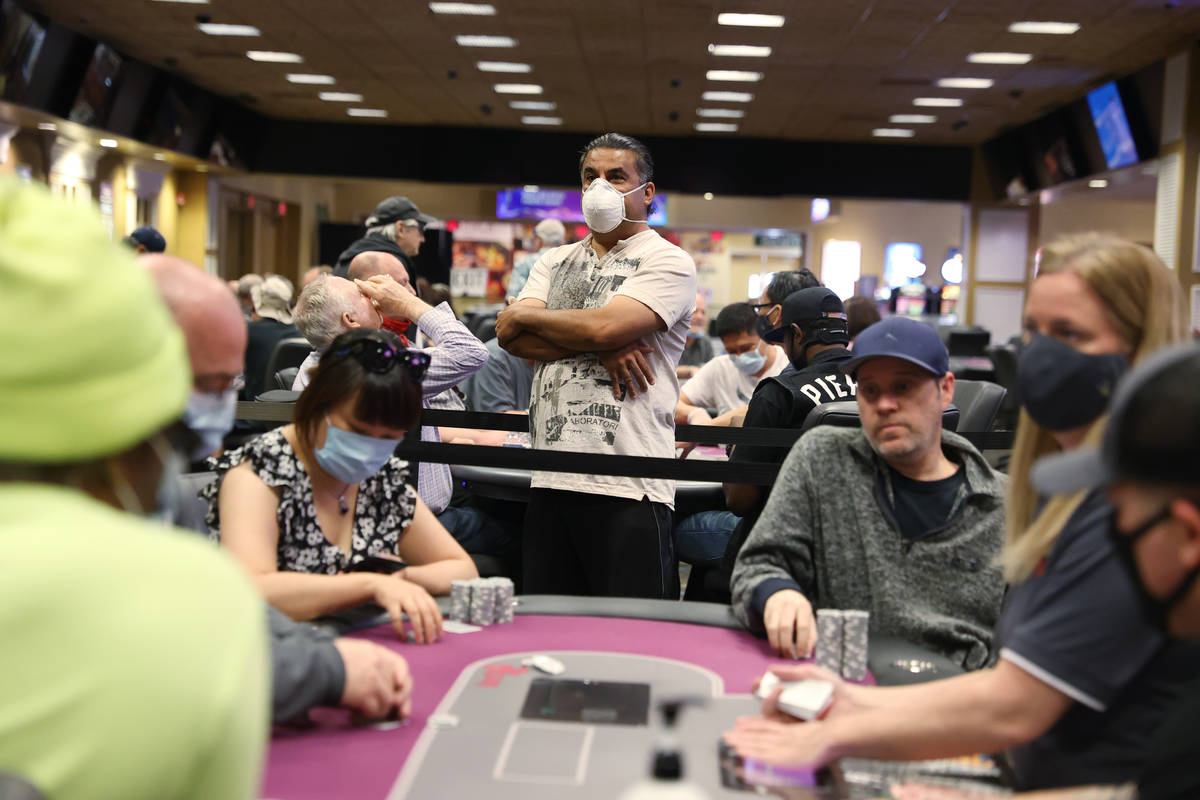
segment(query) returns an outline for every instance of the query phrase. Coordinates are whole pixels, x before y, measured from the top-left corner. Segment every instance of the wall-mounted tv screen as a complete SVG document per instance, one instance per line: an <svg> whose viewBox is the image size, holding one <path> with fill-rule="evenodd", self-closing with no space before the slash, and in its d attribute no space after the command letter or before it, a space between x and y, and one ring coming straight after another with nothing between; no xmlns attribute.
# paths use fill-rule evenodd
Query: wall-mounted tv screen
<svg viewBox="0 0 1200 800"><path fill-rule="evenodd" d="M557 219L564 222L584 222L581 206L582 192L575 190L513 188L497 191L496 213L497 219ZM650 225L662 226L668 223L666 194L658 193L654 198L652 210L647 220Z"/></svg>
<svg viewBox="0 0 1200 800"><path fill-rule="evenodd" d="M0 4L0 94L4 99L19 102L25 98L32 80L34 68L41 53L47 29L9 0Z"/></svg>
<svg viewBox="0 0 1200 800"><path fill-rule="evenodd" d="M151 145L178 150L185 135L194 126L193 113L174 86L166 90L154 116L152 124L145 140Z"/></svg>
<svg viewBox="0 0 1200 800"><path fill-rule="evenodd" d="M116 88L122 64L122 58L116 51L104 44L98 44L85 74L83 83L68 116L70 120L87 126L102 127L106 125L116 94Z"/></svg>
<svg viewBox="0 0 1200 800"><path fill-rule="evenodd" d="M1115 83L1111 82L1088 93L1087 100L1108 168L1113 169L1138 163L1139 156L1121 98Z"/></svg>

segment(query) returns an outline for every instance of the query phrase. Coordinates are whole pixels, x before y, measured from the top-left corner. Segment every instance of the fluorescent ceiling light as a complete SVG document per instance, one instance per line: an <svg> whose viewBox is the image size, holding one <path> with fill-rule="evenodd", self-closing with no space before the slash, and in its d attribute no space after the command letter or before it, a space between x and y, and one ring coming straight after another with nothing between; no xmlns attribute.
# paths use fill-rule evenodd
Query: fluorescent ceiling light
<svg viewBox="0 0 1200 800"><path fill-rule="evenodd" d="M1024 21L1011 23L1008 28L1010 33L1029 34L1068 35L1076 33L1080 28L1079 23L1067 22L1051 22Z"/></svg>
<svg viewBox="0 0 1200 800"><path fill-rule="evenodd" d="M435 13L440 14L494 16L496 12L495 7L489 4L458 2L431 2L428 7Z"/></svg>
<svg viewBox="0 0 1200 800"><path fill-rule="evenodd" d="M755 14L747 13L720 13L717 18L718 24L729 26L756 27L783 27L785 20L784 16L779 15Z"/></svg>
<svg viewBox="0 0 1200 800"><path fill-rule="evenodd" d="M510 108L517 110L540 111L550 111L555 110L557 106L555 102L535 101L510 101Z"/></svg>
<svg viewBox="0 0 1200 800"><path fill-rule="evenodd" d="M57 125L52 122L40 122L37 126L38 130L47 131L57 131Z"/></svg>
<svg viewBox="0 0 1200 800"><path fill-rule="evenodd" d="M278 63L300 63L304 60L299 54L284 52L252 50L245 53L250 60L261 62Z"/></svg>
<svg viewBox="0 0 1200 800"><path fill-rule="evenodd" d="M973 52L968 55L967 61L971 63L1003 65L1021 65L1029 63L1033 58L1032 54L1008 52Z"/></svg>
<svg viewBox="0 0 1200 800"><path fill-rule="evenodd" d="M744 117L745 111L738 109L722 109L698 108L696 112L698 116L712 118L728 118L735 119Z"/></svg>
<svg viewBox="0 0 1200 800"><path fill-rule="evenodd" d="M708 50L711 55L717 56L740 57L769 57L772 52L772 48L768 46L736 45L723 44L708 44Z"/></svg>
<svg viewBox="0 0 1200 800"><path fill-rule="evenodd" d="M535 125L561 125L563 120L559 117L539 116L522 116L520 121L524 124Z"/></svg>
<svg viewBox="0 0 1200 800"><path fill-rule="evenodd" d="M208 35L221 36L233 36L256 37L261 35L260 31L255 27L247 25L214 23L201 23L197 25L199 30Z"/></svg>
<svg viewBox="0 0 1200 800"><path fill-rule="evenodd" d="M532 67L528 64L511 62L482 61L475 64L480 71L489 72L516 73L528 73L532 71Z"/></svg>
<svg viewBox="0 0 1200 800"><path fill-rule="evenodd" d="M119 144L117 140L109 138L103 138L99 140L99 146L107 148L117 148Z"/></svg>
<svg viewBox="0 0 1200 800"><path fill-rule="evenodd" d="M709 102L749 102L753 99L753 95L749 93L724 91L707 91L702 94L702 100Z"/></svg>
<svg viewBox="0 0 1200 800"><path fill-rule="evenodd" d="M889 116L889 122L895 124L931 124L937 122L937 117L932 115L914 114L897 114Z"/></svg>
<svg viewBox="0 0 1200 800"><path fill-rule="evenodd" d="M915 136L915 131L910 129L894 128L877 128L872 131L872 136L883 138L911 138Z"/></svg>
<svg viewBox="0 0 1200 800"><path fill-rule="evenodd" d="M1089 181L1088 186L1091 188L1106 188L1108 185L1108 181L1105 179L1094 179Z"/></svg>
<svg viewBox="0 0 1200 800"><path fill-rule="evenodd" d="M383 109L361 108L352 108L347 110L347 114L352 117L375 118L382 118L387 117L388 113Z"/></svg>
<svg viewBox="0 0 1200 800"><path fill-rule="evenodd" d="M961 98L920 97L914 99L913 104L917 106L926 107L936 107L953 108L963 106L964 102Z"/></svg>
<svg viewBox="0 0 1200 800"><path fill-rule="evenodd" d="M493 88L495 92L507 94L522 94L535 95L542 94L543 90L542 86L535 84L507 83L505 84L495 84Z"/></svg>
<svg viewBox="0 0 1200 800"><path fill-rule="evenodd" d="M986 78L945 78L937 80L937 86L941 88L976 89L984 89L991 88L994 84L994 80Z"/></svg>
<svg viewBox="0 0 1200 800"><path fill-rule="evenodd" d="M713 81L730 81L753 82L758 81L762 79L762 73L754 72L731 70L708 70L706 73L706 79Z"/></svg>
<svg viewBox="0 0 1200 800"><path fill-rule="evenodd" d="M702 132L736 132L738 128L737 124L729 123L705 123L701 122L694 125L695 129Z"/></svg>
<svg viewBox="0 0 1200 800"><path fill-rule="evenodd" d="M482 35L460 35L455 37L458 44L464 47L475 47L508 48L515 47L517 43L515 39L504 36Z"/></svg>
<svg viewBox="0 0 1200 800"><path fill-rule="evenodd" d="M341 92L320 92L318 96L320 100L330 102L360 102L364 99L362 94Z"/></svg>
<svg viewBox="0 0 1200 800"><path fill-rule="evenodd" d="M335 78L329 75L311 74L297 74L293 73L286 76L289 82L298 84L319 85L327 85L335 83Z"/></svg>

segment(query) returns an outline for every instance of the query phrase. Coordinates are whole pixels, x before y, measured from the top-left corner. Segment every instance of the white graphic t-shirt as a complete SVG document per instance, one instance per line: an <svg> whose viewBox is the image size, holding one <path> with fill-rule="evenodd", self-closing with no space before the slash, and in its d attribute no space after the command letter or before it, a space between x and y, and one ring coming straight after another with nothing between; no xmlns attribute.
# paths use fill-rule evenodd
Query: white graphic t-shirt
<svg viewBox="0 0 1200 800"><path fill-rule="evenodd" d="M770 346L768 358L770 362L762 376L747 375L738 369L729 355L719 356L705 364L682 388L682 392L693 406L716 410L719 415L748 404L759 382L764 379L777 376L789 362L779 346Z"/></svg>
<svg viewBox="0 0 1200 800"><path fill-rule="evenodd" d="M536 365L529 412L532 447L536 449L670 458L674 456L674 413L680 388L674 371L685 344L696 293L696 268L690 255L649 229L618 243L600 259L590 246L592 237L545 252L535 264L519 299L542 299L550 310L603 308L615 294L626 296L645 304L665 323L666 329L647 335L643 342L655 351L645 356L656 380L648 391L614 400L611 378L596 355L588 353ZM531 486L636 499L644 497L674 507L674 480L534 471Z"/></svg>

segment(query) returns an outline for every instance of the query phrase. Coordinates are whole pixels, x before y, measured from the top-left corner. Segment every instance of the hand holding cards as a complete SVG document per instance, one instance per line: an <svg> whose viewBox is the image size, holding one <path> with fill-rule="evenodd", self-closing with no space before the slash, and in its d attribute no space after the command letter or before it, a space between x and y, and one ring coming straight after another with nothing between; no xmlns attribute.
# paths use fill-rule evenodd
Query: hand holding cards
<svg viewBox="0 0 1200 800"><path fill-rule="evenodd" d="M811 721L821 716L832 704L834 693L834 685L826 681L806 680L782 682L773 672L767 672L760 681L756 696L765 700L779 687L784 687L778 699L778 706L781 711L804 721Z"/></svg>

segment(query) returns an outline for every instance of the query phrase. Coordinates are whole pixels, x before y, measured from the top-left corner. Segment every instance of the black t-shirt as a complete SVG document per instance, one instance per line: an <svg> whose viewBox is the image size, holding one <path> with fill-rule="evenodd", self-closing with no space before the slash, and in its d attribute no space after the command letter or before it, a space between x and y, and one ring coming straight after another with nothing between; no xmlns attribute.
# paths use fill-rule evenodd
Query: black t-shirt
<svg viewBox="0 0 1200 800"><path fill-rule="evenodd" d="M1183 700L1177 703L1166 720L1158 729L1151 742L1149 755L1138 782L1139 800L1195 800L1200 797L1200 678L1185 687Z"/></svg>
<svg viewBox="0 0 1200 800"><path fill-rule="evenodd" d="M908 478L888 465L894 498L893 509L902 536L909 541L915 541L945 526L950 517L960 490L966 481L965 471L960 464L955 473L947 478L930 481L922 481Z"/></svg>

